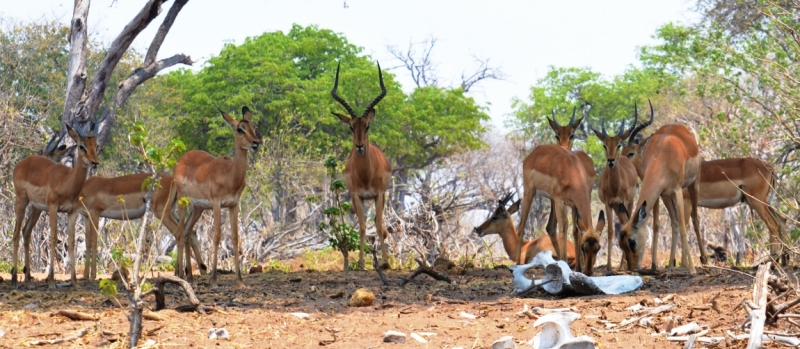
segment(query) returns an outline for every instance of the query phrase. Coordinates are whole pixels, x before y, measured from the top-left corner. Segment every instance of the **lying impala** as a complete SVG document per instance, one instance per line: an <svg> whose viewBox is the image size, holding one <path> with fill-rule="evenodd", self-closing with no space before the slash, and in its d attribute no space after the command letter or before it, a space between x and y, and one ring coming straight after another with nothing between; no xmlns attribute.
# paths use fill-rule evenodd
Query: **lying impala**
<svg viewBox="0 0 800 349"><path fill-rule="evenodd" d="M617 135L609 136L606 131L604 117L601 122L601 131L591 129L603 144L607 161L607 166L602 172L598 186L599 199L605 204L605 212L609 212L609 223L613 222L612 212L615 212L621 225L625 224L629 219L629 212L632 212L637 182L637 174L633 164L624 156L620 157L624 141L630 134L635 127L636 113L634 111L634 123L630 129L625 130L625 121L621 122ZM614 224L608 224L607 268L609 272L613 272L611 264L612 243L614 235ZM627 262L632 266L633 255L619 239L624 258L630 258Z"/></svg>
<svg viewBox="0 0 800 349"><path fill-rule="evenodd" d="M12 239L13 241L11 279L13 287L17 285L17 263L21 232L24 236L25 282L31 281L30 268L30 232L44 210L47 210L50 224L50 266L46 282L50 288L55 287L54 275L57 239L57 212L71 213L75 208L74 204L86 179L89 166L96 167L98 163L96 148L95 125L94 121L88 131L77 127L66 126L68 135L76 142L78 150L73 169L42 156L30 156L18 162L13 171L13 179L15 190L15 225ZM67 243L69 254L71 278L73 285L77 285L75 270L75 242L74 231L69 231ZM26 209L30 203L31 211L24 233L22 229Z"/></svg>
<svg viewBox="0 0 800 349"><path fill-rule="evenodd" d="M375 119L375 112L374 107L386 96L386 90L382 78L382 73L378 64L379 81L381 93L369 103L362 115L358 117L352 107L341 97L337 94L339 70L339 65L337 69L334 86L331 93L332 97L346 109L349 116L337 113L332 113L339 118L341 122L348 125L353 135L353 143L354 147L348 158L344 173L346 186L351 195L353 206L358 217L360 241L359 268L365 269L364 255L365 247L366 223L363 201L374 199L376 208L375 219L375 224L381 243L381 251L384 266L388 263L388 254L385 243L388 233L383 221L383 213L386 200L386 194L391 178L391 165L379 148L369 142L368 132L370 124Z"/></svg>
<svg viewBox="0 0 800 349"><path fill-rule="evenodd" d="M520 260L525 264L529 263L539 252L546 250L552 251L555 258L558 258L557 252L553 246L548 235L543 235L529 241L520 241L512 220L511 216L519 210L520 200L518 200L511 206L506 208L507 203L511 198L513 194L509 194L498 201L498 206L490 218L473 230L478 236L482 237L492 234L499 234L502 240L504 248L510 259L515 261ZM575 262L574 245L568 240L559 240L559 244L567 244L567 262L571 268L575 268ZM522 256L517 255L521 249Z"/></svg>
<svg viewBox="0 0 800 349"><path fill-rule="evenodd" d="M540 192L554 201L553 208L556 212L557 222L561 222L561 236L559 240L556 232L548 232L558 256L566 256L566 245L557 241L567 241L566 209L565 204L576 210L578 227L582 233L582 237L577 231L573 233L575 244L576 271L582 271L587 275L592 275L595 257L600 248L599 237L596 230L602 230L604 219L599 220L597 229L592 228L591 219L589 181L579 157L573 153L556 145L539 145L526 158L523 163L523 176L524 194L522 202L522 216L518 228L518 240L522 241L525 226L534 196ZM521 244L516 255L521 257ZM521 259L516 261L521 265Z"/></svg>
<svg viewBox="0 0 800 349"><path fill-rule="evenodd" d="M773 167L765 161L749 158L736 158L705 161L701 161L700 168L698 199L697 206L713 209L722 209L734 206L739 203L743 202L753 209L766 224L770 234L770 253L776 260L783 259L783 263L787 263L786 255L780 253L781 241L786 242L785 228L783 220L768 203L776 180ZM641 164L642 154L641 140L634 140L633 144L628 148L628 157L632 159L634 163ZM689 217L691 213L688 190L684 189L684 216ZM677 241L674 236L671 251L675 250Z"/></svg>
<svg viewBox="0 0 800 349"><path fill-rule="evenodd" d="M592 160L586 152L578 150L572 151L573 142L575 138L575 132L579 129L584 118L580 117L576 122L575 118L576 108L573 108L572 116L566 126L562 126L558 123L555 112L553 111L552 119L548 118L548 124L555 133L557 144L566 150L571 151L580 158L583 167L586 172L590 196L596 175L596 171ZM546 230L548 234L555 233L556 221L555 211L553 208L553 200L550 200L551 207ZM573 227L573 235L577 234L577 220L576 211L572 209Z"/></svg>
<svg viewBox="0 0 800 349"><path fill-rule="evenodd" d="M178 161L174 169L178 192L178 197L187 197L191 200L192 211L187 223L184 216L185 210L180 209L179 231L183 234L182 241L185 246L178 246L178 258L185 257L186 278L191 282L192 276L190 254L188 250L193 228L205 210L211 209L213 214L214 235L210 287L217 287L217 260L219 244L221 239L221 208L228 208L234 254L238 286L243 286L240 264L238 225L239 202L241 194L245 186L249 151L257 151L262 142L262 137L252 122L251 111L245 106L242 110L243 119L236 120L228 114L220 110L223 118L233 130L235 151L233 159L228 156L214 157L204 151L192 150L183 155ZM176 270L181 274L185 270Z"/></svg>
<svg viewBox="0 0 800 349"><path fill-rule="evenodd" d="M667 207L672 225L673 235L680 233L682 248L682 266L688 267L691 274L696 273L689 249L683 212L684 212L683 188L690 188L696 203L696 197L700 163L700 154L695 138L687 128L681 125L665 125L658 130L643 144L642 167L644 174L636 207L637 214L621 228L621 239L635 256L637 264L628 266L631 270L640 268L645 246L645 231L639 229L642 222L647 218L648 209L647 202L654 203L660 197ZM653 254L657 245L658 237L654 235L652 240ZM651 123L654 116L653 104L650 104L650 120L647 124ZM655 271L657 258L654 254L651 268ZM706 246L700 235L701 246ZM693 208L693 216L696 216L696 208ZM674 260L674 254L669 259Z"/></svg>
<svg viewBox="0 0 800 349"><path fill-rule="evenodd" d="M75 214L79 213L89 218L90 222L87 228L84 279L94 279L96 272L97 246L99 217L118 220L131 220L143 217L145 213L145 199L148 189L143 185L145 181L152 177L148 172L117 177L109 178L94 176L86 181L79 197ZM174 236L179 250L182 245L182 235L178 229L178 223L173 214L177 190L173 176L166 174L161 174L157 177L159 182L152 195L151 204L151 211ZM206 267L202 260L200 247L195 233L191 232L191 245L202 273L206 273ZM176 260L176 272L183 269L181 257ZM74 230L74 224L68 228ZM76 220L70 220L73 224Z"/></svg>

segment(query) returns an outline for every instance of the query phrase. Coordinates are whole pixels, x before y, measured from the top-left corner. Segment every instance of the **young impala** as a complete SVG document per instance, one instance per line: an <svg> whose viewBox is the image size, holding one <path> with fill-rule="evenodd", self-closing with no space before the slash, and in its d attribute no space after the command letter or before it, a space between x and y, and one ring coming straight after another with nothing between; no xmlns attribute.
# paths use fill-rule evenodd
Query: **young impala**
<svg viewBox="0 0 800 349"><path fill-rule="evenodd" d="M548 235L542 235L532 240L520 242L517 232L512 221L511 216L518 211L520 203L520 199L513 203L510 207L506 208L507 203L511 198L513 194L510 193L498 201L498 206L491 217L473 230L480 237L492 234L497 234L501 237L505 251L510 259L515 261L520 260L525 264L529 263L539 252L546 250L550 250L555 258L558 258L557 252L553 246ZM567 240L559 240L559 244L567 244L567 258L566 260L571 268L575 268L575 260L574 247L573 243ZM517 255L521 249L522 256ZM600 220L603 221L602 215Z"/></svg>

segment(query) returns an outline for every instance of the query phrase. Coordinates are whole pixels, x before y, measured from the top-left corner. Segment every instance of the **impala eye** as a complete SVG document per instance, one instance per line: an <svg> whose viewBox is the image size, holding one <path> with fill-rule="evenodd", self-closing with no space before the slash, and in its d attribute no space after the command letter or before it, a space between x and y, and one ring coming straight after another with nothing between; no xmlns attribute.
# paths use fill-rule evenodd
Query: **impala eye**
<svg viewBox="0 0 800 349"><path fill-rule="evenodd" d="M575 136L574 135L570 135L569 139L572 140L574 140Z"/></svg>
<svg viewBox="0 0 800 349"><path fill-rule="evenodd" d="M499 217L497 216L493 216L492 219L492 221L495 221L499 219Z"/></svg>
<svg viewBox="0 0 800 349"><path fill-rule="evenodd" d="M238 129L237 127L237 132L240 134L244 134L245 132L240 126Z"/></svg>
<svg viewBox="0 0 800 349"><path fill-rule="evenodd" d="M81 145L79 146L80 150L81 150L85 152L87 151L87 150L84 145Z"/></svg>
<svg viewBox="0 0 800 349"><path fill-rule="evenodd" d="M617 147L617 149L622 149L623 145L622 147L622 144L618 144Z"/></svg>
<svg viewBox="0 0 800 349"><path fill-rule="evenodd" d="M631 153L633 152L627 154L628 159L629 158L633 158L635 154L636 153Z"/></svg>
<svg viewBox="0 0 800 349"><path fill-rule="evenodd" d="M606 149L608 149L606 144L603 144L604 149L608 150Z"/></svg>
<svg viewBox="0 0 800 349"><path fill-rule="evenodd" d="M350 127L351 132L354 132L354 128L355 127L351 126Z"/></svg>
<svg viewBox="0 0 800 349"><path fill-rule="evenodd" d="M365 132L368 132L370 127L370 125L368 124L365 129Z"/></svg>

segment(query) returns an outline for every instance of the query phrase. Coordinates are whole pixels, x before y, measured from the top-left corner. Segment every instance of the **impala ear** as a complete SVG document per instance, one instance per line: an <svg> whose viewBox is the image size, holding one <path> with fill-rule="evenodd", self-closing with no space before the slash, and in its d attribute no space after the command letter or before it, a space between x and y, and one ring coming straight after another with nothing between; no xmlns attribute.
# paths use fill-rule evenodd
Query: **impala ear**
<svg viewBox="0 0 800 349"><path fill-rule="evenodd" d="M571 128L577 129L579 128L584 118L582 117L581 117L571 125L573 127Z"/></svg>
<svg viewBox="0 0 800 349"><path fill-rule="evenodd" d="M520 206L521 200L518 200L508 208L507 211L509 214L513 214L517 212L518 211Z"/></svg>
<svg viewBox="0 0 800 349"><path fill-rule="evenodd" d="M618 212L620 216L622 216L624 215L626 221L630 219L630 213L629 213L624 205L625 204L620 203L618 207Z"/></svg>
<svg viewBox="0 0 800 349"><path fill-rule="evenodd" d="M252 121L252 116L251 112L247 106L243 106L242 109L243 120L250 122Z"/></svg>
<svg viewBox="0 0 800 349"><path fill-rule="evenodd" d="M366 119L367 123L371 123L374 120L375 116L375 112L374 108L371 108L368 113L367 112Z"/></svg>
<svg viewBox="0 0 800 349"><path fill-rule="evenodd" d="M548 117L547 119L550 127L555 131L557 126L553 119L552 119Z"/></svg>
<svg viewBox="0 0 800 349"><path fill-rule="evenodd" d="M640 225L647 217L647 204L645 200L640 208L638 212L638 219L636 223L635 221L634 228L638 229Z"/></svg>
<svg viewBox="0 0 800 349"><path fill-rule="evenodd" d="M345 115L334 112L331 113L338 117L341 122L350 126L351 118Z"/></svg>
<svg viewBox="0 0 800 349"><path fill-rule="evenodd" d="M580 231L584 232L588 230L589 228L581 218L580 215L576 215L576 223Z"/></svg>
<svg viewBox="0 0 800 349"><path fill-rule="evenodd" d="M601 210L599 214L598 220L595 231L598 232L602 232L604 228L606 223L605 214L603 210Z"/></svg>
<svg viewBox="0 0 800 349"><path fill-rule="evenodd" d="M224 119L230 126L235 128L238 124L236 120L228 114L218 108L218 110L222 115Z"/></svg>
<svg viewBox="0 0 800 349"><path fill-rule="evenodd" d="M79 138L80 138L77 132L68 124L66 125L65 125L67 129L67 132L71 138L77 142L79 142Z"/></svg>

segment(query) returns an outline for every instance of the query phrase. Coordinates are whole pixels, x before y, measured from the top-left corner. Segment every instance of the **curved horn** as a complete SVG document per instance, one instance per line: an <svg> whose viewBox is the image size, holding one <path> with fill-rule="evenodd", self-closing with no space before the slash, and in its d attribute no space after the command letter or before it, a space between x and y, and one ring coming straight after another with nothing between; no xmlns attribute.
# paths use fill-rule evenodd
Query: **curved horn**
<svg viewBox="0 0 800 349"><path fill-rule="evenodd" d="M633 128L633 130L629 136L628 141L630 143L632 143L636 135L641 131L648 126L653 123L654 114L652 104L648 99L649 104L650 102L651 112L650 119L647 121ZM635 103L634 115L635 119L639 120L638 119L638 109Z"/></svg>
<svg viewBox="0 0 800 349"><path fill-rule="evenodd" d="M578 108L574 107L573 110L571 118L569 122L569 126L572 126L573 122L574 122L576 110Z"/></svg>
<svg viewBox="0 0 800 349"><path fill-rule="evenodd" d="M384 85L383 79L382 78L382 74L379 63L377 64L379 75L379 80L381 91L381 92L366 108L363 114L362 113L362 117L366 117L369 112L385 97L387 91Z"/></svg>
<svg viewBox="0 0 800 349"><path fill-rule="evenodd" d="M337 69L335 77L335 82L333 88L331 92L331 96L344 107L352 118L356 118L357 117L352 107L341 97L337 94L339 74L340 63L337 64Z"/></svg>
<svg viewBox="0 0 800 349"><path fill-rule="evenodd" d="M510 192L507 194L499 200L500 206L504 208L509 200L511 199L514 193L512 192Z"/></svg>
<svg viewBox="0 0 800 349"><path fill-rule="evenodd" d="M58 133L54 133L51 138L48 142L45 148L45 152L52 152L57 146L60 142L61 138Z"/></svg>
<svg viewBox="0 0 800 349"><path fill-rule="evenodd" d="M552 111L552 118L555 124L555 125L560 127L561 126L558 122L556 117L556 113L554 108Z"/></svg>
<svg viewBox="0 0 800 349"><path fill-rule="evenodd" d="M601 130L604 137L606 137L608 136L605 128L605 118L603 115L601 123Z"/></svg>
<svg viewBox="0 0 800 349"><path fill-rule="evenodd" d="M625 131L625 120L623 119L621 124L620 125L617 135L617 137L622 137Z"/></svg>

